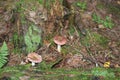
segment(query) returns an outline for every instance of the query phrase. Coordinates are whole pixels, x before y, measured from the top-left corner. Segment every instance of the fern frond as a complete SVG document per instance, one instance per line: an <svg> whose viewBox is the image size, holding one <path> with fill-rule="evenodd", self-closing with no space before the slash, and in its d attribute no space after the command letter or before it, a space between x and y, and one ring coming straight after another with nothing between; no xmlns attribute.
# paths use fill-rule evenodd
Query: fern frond
<svg viewBox="0 0 120 80"><path fill-rule="evenodd" d="M6 63L8 58L7 59L8 53L8 49L6 43L4 42L0 50L0 68L2 68L5 63Z"/></svg>

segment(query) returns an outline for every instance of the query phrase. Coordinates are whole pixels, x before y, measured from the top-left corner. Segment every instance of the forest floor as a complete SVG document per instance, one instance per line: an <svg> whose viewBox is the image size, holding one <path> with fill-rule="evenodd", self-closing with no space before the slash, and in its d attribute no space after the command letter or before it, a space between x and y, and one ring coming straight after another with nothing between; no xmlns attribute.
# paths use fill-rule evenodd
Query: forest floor
<svg viewBox="0 0 120 80"><path fill-rule="evenodd" d="M60 1L49 0L41 4L41 0L24 0L26 1L20 0L1 0L0 3L0 46L2 46L3 42L6 41L9 50L8 63L0 69L0 80L57 80L80 80L79 77L82 80L120 80L120 70L120 0L115 0L117 1L111 0L106 1L104 0L95 1L89 0L71 0L66 3L61 4ZM43 61L34 67L31 66L30 63L25 62L27 54L32 50L38 54L42 56ZM64 36L67 40L66 44L62 46L61 52L57 52L57 46L53 40L56 35ZM31 33L30 37L36 36L40 38L40 42L35 40L27 43L30 43L26 45L26 39L25 35ZM35 50L34 49L34 43L40 43ZM36 28L29 28L30 26L37 27L38 31ZM29 44L33 45L28 49ZM31 38L26 38L29 39Z"/></svg>

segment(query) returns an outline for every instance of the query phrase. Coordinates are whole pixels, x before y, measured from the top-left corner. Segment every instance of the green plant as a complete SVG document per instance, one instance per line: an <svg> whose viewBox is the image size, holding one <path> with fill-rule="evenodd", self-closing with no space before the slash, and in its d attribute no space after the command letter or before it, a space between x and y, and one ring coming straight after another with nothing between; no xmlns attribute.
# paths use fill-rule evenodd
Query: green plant
<svg viewBox="0 0 120 80"><path fill-rule="evenodd" d="M4 42L0 50L0 68L4 67L2 66L6 64L4 63L6 63L8 58L7 59L8 53L8 49L6 43L7 42Z"/></svg>
<svg viewBox="0 0 120 80"><path fill-rule="evenodd" d="M37 1L41 4L43 4L43 0L39 0Z"/></svg>
<svg viewBox="0 0 120 80"><path fill-rule="evenodd" d="M76 32L75 31L74 26L70 26L69 30L69 34L72 35Z"/></svg>
<svg viewBox="0 0 120 80"><path fill-rule="evenodd" d="M98 24L103 23L103 20L101 20L100 16L96 15L98 14L93 13L92 15L93 21L97 22Z"/></svg>
<svg viewBox="0 0 120 80"><path fill-rule="evenodd" d="M93 41L93 39L91 31L87 30L87 34L83 39L82 37L81 44L87 47L91 46L91 45ZM79 32L79 34L80 34L80 33Z"/></svg>
<svg viewBox="0 0 120 80"><path fill-rule="evenodd" d="M88 7L87 6L86 2L78 2L75 4L83 10L84 10Z"/></svg>
<svg viewBox="0 0 120 80"><path fill-rule="evenodd" d="M1 69L0 70L0 80L1 80L2 77L5 77L5 75L3 75L7 73L9 75L8 78L11 78L6 80L19 80L19 77L24 76L26 74L23 72L29 69L30 69L31 65L29 64L25 64L27 65L21 65L11 66L7 66Z"/></svg>
<svg viewBox="0 0 120 80"><path fill-rule="evenodd" d="M107 45L109 41L107 38L99 34L94 32L93 34L92 32L92 35L95 41L96 42L103 47L107 47Z"/></svg>
<svg viewBox="0 0 120 80"><path fill-rule="evenodd" d="M45 8L50 9L51 5L52 4L54 4L52 3L56 1L54 0L38 0L39 4L43 5ZM59 0L61 1L63 0Z"/></svg>
<svg viewBox="0 0 120 80"><path fill-rule="evenodd" d="M103 25L106 26L106 27L111 29L114 25L114 24L110 18L111 17L106 16L106 18L103 22Z"/></svg>
<svg viewBox="0 0 120 80"><path fill-rule="evenodd" d="M110 17L106 16L105 20L101 19L100 16L96 15L98 14L93 13L92 18L94 19L92 20L99 24L101 24L107 28L111 28L109 29L113 28L114 24L111 19Z"/></svg>
<svg viewBox="0 0 120 80"><path fill-rule="evenodd" d="M95 76L102 76L106 78L115 78L115 76L114 72L111 72L106 69L100 68L96 68L92 69L91 73Z"/></svg>
<svg viewBox="0 0 120 80"><path fill-rule="evenodd" d="M119 74L120 70L119 68L113 68L109 69L103 68L96 67L98 68L93 68L92 70L90 69L86 70L83 68L68 69L60 68L52 68L51 70L51 65L54 63L50 64L52 63L47 63L43 61L42 63L38 64L39 65L33 68L32 69L30 64L23 65L9 66L8 66L1 69L0 70L0 79L4 77L7 72L8 78L10 78L10 80L17 80L21 77L28 76L29 78L29 80L31 80L98 80L94 78L94 79L92 78L95 77L101 77L103 78L99 80L120 80Z"/></svg>
<svg viewBox="0 0 120 80"><path fill-rule="evenodd" d="M14 48L13 52L16 53L21 53L22 49L21 51L21 47L23 43L23 38L20 34L19 36L17 32L14 32L13 36L12 37L12 43L14 44Z"/></svg>
<svg viewBox="0 0 120 80"><path fill-rule="evenodd" d="M19 51L19 38L17 33L14 33L12 39L12 41L14 45L14 51L13 49L14 53L15 53Z"/></svg>
<svg viewBox="0 0 120 80"><path fill-rule="evenodd" d="M12 41L13 41L15 48L17 46L18 48L18 42L19 38L17 33L15 32L13 35Z"/></svg>
<svg viewBox="0 0 120 80"><path fill-rule="evenodd" d="M18 12L22 12L23 10L21 7L21 6L24 2L24 0L18 0L20 1L16 2L16 10L14 11Z"/></svg>
<svg viewBox="0 0 120 80"><path fill-rule="evenodd" d="M28 29L28 31L24 37L25 42L26 46L26 50L28 53L31 52L35 51L41 43L41 30L36 27L35 25L31 25Z"/></svg>
<svg viewBox="0 0 120 80"><path fill-rule="evenodd" d="M83 38L82 38L81 42L84 46L89 47L93 44L96 43L94 44L99 44L101 46L105 48L105 46L106 48L109 41L107 38L99 34L100 33L93 32L89 30L87 30L87 35Z"/></svg>

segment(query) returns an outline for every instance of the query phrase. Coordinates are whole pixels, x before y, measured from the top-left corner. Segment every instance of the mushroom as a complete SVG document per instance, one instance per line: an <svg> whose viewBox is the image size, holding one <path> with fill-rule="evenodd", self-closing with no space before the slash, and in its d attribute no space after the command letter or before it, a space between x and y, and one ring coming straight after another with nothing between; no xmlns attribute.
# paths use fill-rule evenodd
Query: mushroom
<svg viewBox="0 0 120 80"><path fill-rule="evenodd" d="M34 53L29 53L27 57L27 60L31 62L33 67L34 65L35 67L35 63L39 63L43 60L42 59L41 55L36 54L38 53L32 52Z"/></svg>
<svg viewBox="0 0 120 80"><path fill-rule="evenodd" d="M61 52L61 45L67 44L66 43L67 41L65 37L60 36L56 36L54 37L54 41L57 45L57 48L58 52Z"/></svg>

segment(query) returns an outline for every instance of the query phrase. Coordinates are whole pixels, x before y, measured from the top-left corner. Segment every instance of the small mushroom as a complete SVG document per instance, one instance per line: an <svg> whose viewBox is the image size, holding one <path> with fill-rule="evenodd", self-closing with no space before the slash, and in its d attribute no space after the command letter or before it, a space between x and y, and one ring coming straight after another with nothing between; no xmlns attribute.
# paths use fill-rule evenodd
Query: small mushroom
<svg viewBox="0 0 120 80"><path fill-rule="evenodd" d="M33 67L34 65L35 67L35 63L39 63L43 60L42 59L41 55L37 55L39 54L32 52L34 53L29 53L27 57L27 60L31 62Z"/></svg>
<svg viewBox="0 0 120 80"><path fill-rule="evenodd" d="M65 37L60 36L56 36L54 37L54 41L57 45L57 48L58 52L61 52L61 45L62 45L66 44L67 40Z"/></svg>

